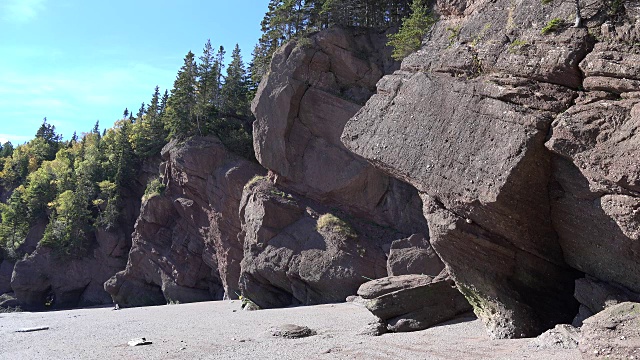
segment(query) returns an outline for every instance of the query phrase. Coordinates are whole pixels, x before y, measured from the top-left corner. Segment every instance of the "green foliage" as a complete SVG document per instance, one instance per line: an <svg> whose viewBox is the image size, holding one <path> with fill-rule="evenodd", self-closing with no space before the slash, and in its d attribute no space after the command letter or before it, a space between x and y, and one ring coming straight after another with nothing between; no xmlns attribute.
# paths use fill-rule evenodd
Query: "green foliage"
<svg viewBox="0 0 640 360"><path fill-rule="evenodd" d="M87 247L87 233L89 229L88 223L89 213L87 209L87 200L83 196L84 190L81 188L76 191L68 190L60 194L57 198L51 205L52 210L55 214L51 219L39 244L41 246L48 247L54 250L57 255L64 258L71 257L81 257L86 253Z"/></svg>
<svg viewBox="0 0 640 360"><path fill-rule="evenodd" d="M356 238L358 235L356 231L345 221L332 214L328 213L319 217L316 227L317 231L328 231L339 234L346 237L351 238Z"/></svg>
<svg viewBox="0 0 640 360"><path fill-rule="evenodd" d="M431 14L425 0L414 0L411 6L412 11L411 15L403 19L402 24L398 33L389 35L389 40L388 45L393 47L393 52L392 57L397 60L401 60L413 52L417 51L421 46L423 38L436 22L436 18Z"/></svg>
<svg viewBox="0 0 640 360"><path fill-rule="evenodd" d="M155 178L148 183L143 197L143 201L145 201L153 197L162 195L166 189L166 185L162 183L160 179L159 178Z"/></svg>
<svg viewBox="0 0 640 360"><path fill-rule="evenodd" d="M23 243L29 230L27 206L23 199L24 187L22 186L14 191L6 204L0 204L0 248L2 249L3 257L14 260L16 260L21 256L17 252L18 247Z"/></svg>
<svg viewBox="0 0 640 360"><path fill-rule="evenodd" d="M222 112L227 115L241 117L249 115L249 105L247 81L247 76L239 46L236 44L231 56L231 62L228 66L224 84L222 85L221 94L223 100L222 105Z"/></svg>
<svg viewBox="0 0 640 360"><path fill-rule="evenodd" d="M14 148L11 142L7 141L9 142L6 142L0 146L0 158L4 158L9 157L13 154Z"/></svg>
<svg viewBox="0 0 640 360"><path fill-rule="evenodd" d="M543 28L542 27L541 34L545 35L554 32L558 31L563 25L564 27L564 20L559 18L553 18L555 19L551 19Z"/></svg>
<svg viewBox="0 0 640 360"><path fill-rule="evenodd" d="M543 5L547 5L553 2L553 0L541 0L541 2Z"/></svg>
<svg viewBox="0 0 640 360"><path fill-rule="evenodd" d="M244 185L244 189L248 189L249 188L255 184L259 182L267 179L266 176L263 176L257 175L252 178Z"/></svg>
<svg viewBox="0 0 640 360"><path fill-rule="evenodd" d="M509 53L515 54L519 52L526 46L529 44L525 41L520 39L514 39L508 48Z"/></svg>
<svg viewBox="0 0 640 360"><path fill-rule="evenodd" d="M253 59L249 68L252 82L257 85L267 72L272 56L278 47L292 39L301 39L309 34L332 26L378 28L387 28L399 26L402 22L411 12L410 4L413 0L271 0L268 5L268 10L261 23L262 35L253 51Z"/></svg>
<svg viewBox="0 0 640 360"><path fill-rule="evenodd" d="M449 33L448 38L450 45L453 45L458 38L461 30L461 28L460 26L456 26L454 27L447 27L446 29Z"/></svg>
<svg viewBox="0 0 640 360"><path fill-rule="evenodd" d="M624 9L624 4L625 0L611 0L609 3L609 7L608 16L612 16L616 15Z"/></svg>

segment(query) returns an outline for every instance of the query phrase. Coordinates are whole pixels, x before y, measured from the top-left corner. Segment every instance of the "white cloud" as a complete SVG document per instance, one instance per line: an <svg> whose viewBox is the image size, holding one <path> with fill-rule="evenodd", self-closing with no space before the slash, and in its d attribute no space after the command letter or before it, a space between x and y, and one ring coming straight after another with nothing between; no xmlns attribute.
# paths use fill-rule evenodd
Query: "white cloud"
<svg viewBox="0 0 640 360"><path fill-rule="evenodd" d="M18 145L28 141L32 138L28 136L13 135L9 134L0 134L0 144L3 144L7 142L7 141L11 141L13 145Z"/></svg>
<svg viewBox="0 0 640 360"><path fill-rule="evenodd" d="M18 23L26 23L36 18L41 11L44 10L46 0L4 0L5 4L2 8L3 18L7 21Z"/></svg>
<svg viewBox="0 0 640 360"><path fill-rule="evenodd" d="M54 71L48 71L36 69L32 71L24 71L3 67L0 60L0 127L0 131L4 133L26 135L34 134L45 115L50 123L56 125L56 130L67 138L75 131L79 133L90 130L98 119L102 129L121 116L125 107L137 109L142 101L147 102L151 97L155 85L160 85L163 89L171 84L175 75L175 69L165 69L142 63L96 64L88 67L77 67ZM7 137L13 142L14 137ZM22 144L21 139L15 139Z"/></svg>

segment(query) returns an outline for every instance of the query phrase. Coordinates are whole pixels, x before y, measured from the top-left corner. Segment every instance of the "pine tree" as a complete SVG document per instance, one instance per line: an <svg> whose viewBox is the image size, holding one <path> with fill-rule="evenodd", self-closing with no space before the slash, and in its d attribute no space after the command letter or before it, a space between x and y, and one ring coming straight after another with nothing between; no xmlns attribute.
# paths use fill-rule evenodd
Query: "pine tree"
<svg viewBox="0 0 640 360"><path fill-rule="evenodd" d="M198 81L197 82L197 94L195 116L200 129L209 122L209 119L215 115L215 101L218 91L218 65L217 60L212 48L210 40L207 40L197 68Z"/></svg>
<svg viewBox="0 0 640 360"><path fill-rule="evenodd" d="M142 102L137 114L136 115L136 121L141 122L143 121L143 117L146 113L146 106L144 102Z"/></svg>
<svg viewBox="0 0 640 360"><path fill-rule="evenodd" d="M389 46L393 47L393 52L392 57L397 60L401 60L410 54L418 50L422 43L422 39L431 28L435 22L435 17L430 14L426 0L414 0L411 6L412 14L404 19L400 30L396 33L389 36Z"/></svg>
<svg viewBox="0 0 640 360"><path fill-rule="evenodd" d="M165 90L165 91L162 97L159 108L159 115L162 117L164 115L166 108L169 96L168 90Z"/></svg>
<svg viewBox="0 0 640 360"><path fill-rule="evenodd" d="M197 73L195 61L195 56L190 50L184 60L184 64L179 71L169 98L167 102L167 107L165 111L165 125L171 137L182 138L194 135L199 131L194 120L194 113L196 102L196 75Z"/></svg>
<svg viewBox="0 0 640 360"><path fill-rule="evenodd" d="M228 67L224 85L222 87L222 101L223 99L222 109L225 114L242 117L249 114L247 95L248 95L246 69L242 60L241 51L237 43L231 55L231 61Z"/></svg>
<svg viewBox="0 0 640 360"><path fill-rule="evenodd" d="M221 87L223 82L223 71L225 67L225 58L226 52L223 46L220 46L216 55L216 60L215 62L217 66L216 72L217 78L217 86L215 96L214 95L215 101L215 106L220 109L222 104Z"/></svg>
<svg viewBox="0 0 640 360"><path fill-rule="evenodd" d="M157 119L159 115L159 111L160 91L159 86L156 86L150 102L146 109L147 121L151 121L151 122Z"/></svg>

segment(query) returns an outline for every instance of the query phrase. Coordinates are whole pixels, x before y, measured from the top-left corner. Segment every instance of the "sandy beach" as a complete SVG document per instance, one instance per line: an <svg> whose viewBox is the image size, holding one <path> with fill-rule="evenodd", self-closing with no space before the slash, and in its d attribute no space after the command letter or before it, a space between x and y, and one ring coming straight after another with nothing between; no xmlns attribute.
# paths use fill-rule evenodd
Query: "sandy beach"
<svg viewBox="0 0 640 360"><path fill-rule="evenodd" d="M490 340L479 320L471 318L463 318L424 331L373 336L360 334L374 318L364 307L348 303L247 312L241 310L239 301L212 302L114 310L110 308L85 309L39 313L18 313L0 314L0 336L2 340L0 359L269 359L497 359L523 359L568 360L581 358L578 350L542 350L531 347L529 339L513 340ZM272 335L272 330L282 324L293 324L307 326L316 331L317 335L300 339L279 338ZM150 341L150 345L132 347L127 344L130 340L142 337ZM16 330L47 326L48 330L23 333Z"/></svg>

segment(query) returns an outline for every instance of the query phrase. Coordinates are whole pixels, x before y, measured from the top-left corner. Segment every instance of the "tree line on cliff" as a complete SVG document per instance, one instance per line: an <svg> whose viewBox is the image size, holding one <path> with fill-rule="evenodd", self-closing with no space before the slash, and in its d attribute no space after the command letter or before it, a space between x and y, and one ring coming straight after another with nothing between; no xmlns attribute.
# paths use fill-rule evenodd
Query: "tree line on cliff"
<svg viewBox="0 0 640 360"><path fill-rule="evenodd" d="M248 67L244 63L240 48L236 45L231 54L229 63L225 64L226 50L221 46L216 49L207 41L200 56L188 51L170 92L156 86L148 103L142 103L136 114L127 109L111 128L101 130L98 122L90 131L65 141L45 119L32 140L19 146L8 143L0 145L0 213L0 258L20 259L19 247L38 224L46 228L39 245L54 248L60 256L83 256L90 247L95 231L101 229L108 231L119 226L123 198L135 193L133 189L138 170L144 160L157 155L170 139L182 139L198 135L216 135L231 150L248 158L253 158L250 102L276 48L288 41L334 25L379 28L399 27L413 13L418 13L416 4L422 4L421 16L425 15L423 0L317 0L313 1L295 0L278 1L272 0L261 24L263 33L254 50L253 58Z"/></svg>

